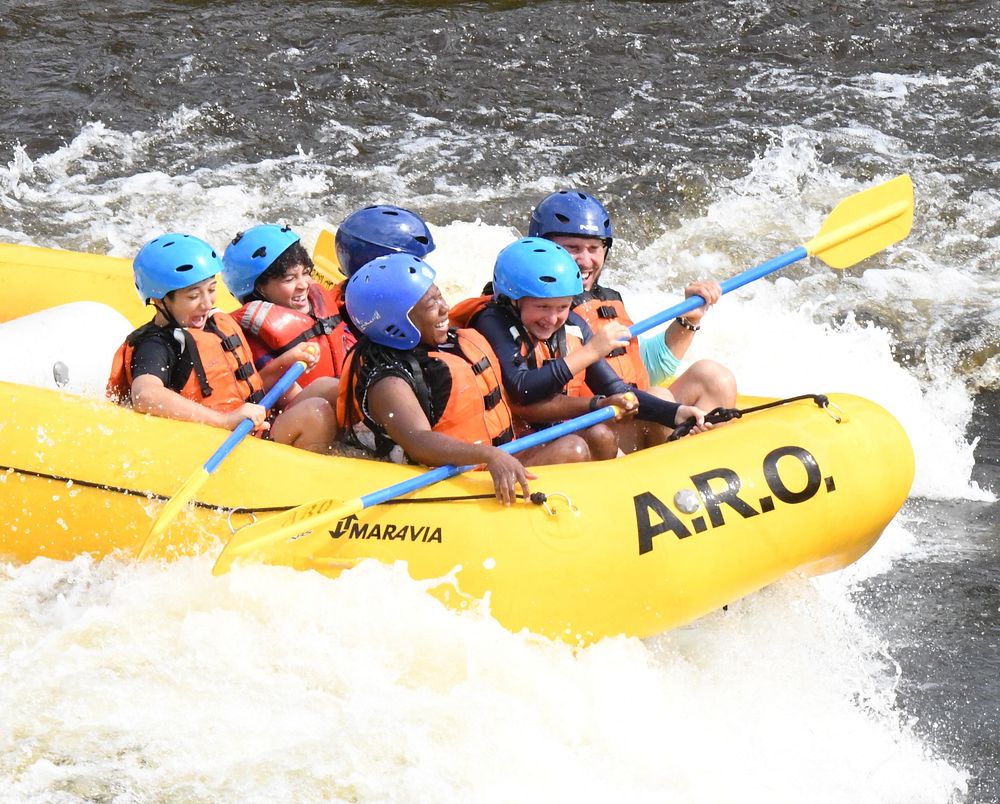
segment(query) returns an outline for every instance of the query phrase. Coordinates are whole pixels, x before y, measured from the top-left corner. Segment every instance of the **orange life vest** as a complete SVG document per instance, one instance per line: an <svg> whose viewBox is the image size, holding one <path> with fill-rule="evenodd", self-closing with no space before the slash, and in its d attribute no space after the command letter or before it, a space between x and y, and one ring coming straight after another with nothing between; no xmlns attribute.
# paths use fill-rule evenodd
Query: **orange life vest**
<svg viewBox="0 0 1000 804"><path fill-rule="evenodd" d="M498 362L487 340L475 330L459 329L444 347L426 352L426 359L441 361L448 369L451 380L450 392L444 408L432 426L432 430L468 443L484 443L498 446L513 439L511 412L504 393ZM359 423L367 424L375 435L376 453L387 454L392 444L377 425L373 428L360 403L367 389L356 387L358 350L354 350L348 356L344 372L345 391L337 396L337 422L344 433L354 434L354 426ZM431 404L431 394L417 354L400 350L395 357L409 367L414 383L414 392L429 422L434 420Z"/></svg>
<svg viewBox="0 0 1000 804"><path fill-rule="evenodd" d="M565 357L572 351L581 347L583 342L579 329L571 325L565 325L549 339L550 343L537 342L524 327L515 311L511 308L509 318L512 322L512 332L518 345L522 356L526 358L529 368L536 369L548 361ZM466 326L494 299L490 296L481 296L461 301L449 311L449 321L454 326ZM565 387L565 393L571 396L588 398L594 395L586 384L585 371L581 371L573 377Z"/></svg>
<svg viewBox="0 0 1000 804"><path fill-rule="evenodd" d="M129 405L131 400L132 371L131 362L136 345L146 338L159 337L167 339L173 348L180 349L180 345L174 336L175 331L182 333L191 368L186 377L180 376L168 379L165 385L186 398L221 412L231 412L247 402L258 403L264 395L261 379L252 362L251 350L238 324L226 313L212 312L204 329L160 327L151 322L131 333L115 353L106 392L107 396L120 404Z"/></svg>
<svg viewBox="0 0 1000 804"><path fill-rule="evenodd" d="M466 328L472 326L472 319L488 305L494 298L490 295L481 295L481 296L464 300L451 307L449 311L449 322L452 327L457 328Z"/></svg>
<svg viewBox="0 0 1000 804"><path fill-rule="evenodd" d="M355 340L339 312L339 300L341 296L337 289L329 290L314 281L307 292L313 314L308 315L284 306L258 300L247 303L233 314L243 329L252 348L255 362L259 366L283 354L300 343L307 342L316 344L320 351L319 361L313 368L302 374L298 381L303 388L319 377L338 377L342 373L344 361Z"/></svg>
<svg viewBox="0 0 1000 804"><path fill-rule="evenodd" d="M627 313L619 292L595 285L593 290L585 292L573 298L573 311L586 321L595 334L611 321L617 321L629 328L634 323ZM649 375L642 361L638 340L633 337L626 346L616 348L605 359L623 380L641 390L648 390L650 386Z"/></svg>
<svg viewBox="0 0 1000 804"><path fill-rule="evenodd" d="M564 358L583 345L582 334L577 326L565 325L546 341L536 341L518 321L519 334L517 340L521 353L525 357L529 368L535 369L552 360ZM574 375L564 388L564 392L569 396L587 398L595 395L586 383L586 369Z"/></svg>

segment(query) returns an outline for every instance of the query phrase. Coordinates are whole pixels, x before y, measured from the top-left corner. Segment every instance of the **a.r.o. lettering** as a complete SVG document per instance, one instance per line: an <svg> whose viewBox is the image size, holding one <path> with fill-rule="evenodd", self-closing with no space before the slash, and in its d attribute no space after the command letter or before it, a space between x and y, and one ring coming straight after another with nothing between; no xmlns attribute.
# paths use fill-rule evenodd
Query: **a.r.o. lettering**
<svg viewBox="0 0 1000 804"><path fill-rule="evenodd" d="M773 494L782 502L791 504L800 503L812 498L820 488L822 477L819 467L813 455L803 448L795 446L785 446L773 450L765 456L763 463L763 470L767 484ZM779 472L779 460L787 457L792 457L798 460L804 468L806 473L806 484L801 490L796 491L789 488Z"/></svg>

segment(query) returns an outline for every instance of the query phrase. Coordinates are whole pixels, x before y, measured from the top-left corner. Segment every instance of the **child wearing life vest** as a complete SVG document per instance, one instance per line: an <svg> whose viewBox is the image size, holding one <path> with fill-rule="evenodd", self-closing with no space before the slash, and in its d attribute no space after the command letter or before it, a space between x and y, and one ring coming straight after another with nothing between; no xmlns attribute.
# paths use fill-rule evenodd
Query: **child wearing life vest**
<svg viewBox="0 0 1000 804"><path fill-rule="evenodd" d="M255 226L235 236L224 252L222 277L228 289L244 305L232 315L240 324L253 352L255 364L266 380L279 375L302 356L305 345L311 345L318 350L319 357L297 382L307 389L319 380L321 384L312 389L312 395L323 396L335 404L337 386L331 380L340 375L345 357L355 340L342 315L340 293L326 288L312 278L313 264L298 235L287 226L266 224Z"/></svg>
<svg viewBox="0 0 1000 804"><path fill-rule="evenodd" d="M676 424L694 417L697 431L707 428L701 408L660 398L622 380L603 358L627 344L629 332L619 321L594 331L570 308L574 297L583 291L581 272L568 251L548 240L528 237L508 245L498 255L494 270L492 299L481 299L477 309L464 308L470 324L487 338L499 360L505 386L515 413L525 427L531 429L574 417L610 403L632 410L636 418L607 425L614 437L609 440L602 430L586 435L596 459L615 457L619 448L627 452L648 444L663 442ZM638 401L629 402L630 391Z"/></svg>
<svg viewBox="0 0 1000 804"><path fill-rule="evenodd" d="M212 425L230 430L249 417L261 435L268 430L270 439L321 453L329 452L336 435L335 411L327 400L286 395L284 410L268 423L265 409L258 404L269 385L254 368L251 352L239 326L230 316L214 309L217 274L223 266L212 246L189 234L169 233L150 241L140 250L133 264L139 296L157 310L152 321L130 334L115 354L107 390L108 397L143 413ZM309 349L302 356L309 365L316 363L316 355Z"/></svg>
<svg viewBox="0 0 1000 804"><path fill-rule="evenodd" d="M697 360L675 379L667 390L659 385L673 377L709 309L722 297L721 287L713 279L690 283L685 290L685 297L699 295L706 303L672 322L663 333L631 340L607 356L608 363L627 382L669 400L674 400L708 410L720 407L733 408L736 397L736 380L729 369L712 360ZM560 190L544 198L532 211L528 232L529 236L546 238L560 245L568 251L580 269L584 290L573 298L572 308L595 332L613 322L629 327L633 323L618 292L598 283L613 241L611 218L600 200L579 190Z"/></svg>
<svg viewBox="0 0 1000 804"><path fill-rule="evenodd" d="M574 435L522 452L520 460L496 447L514 438L510 410L495 356L486 340L475 330L449 328L449 307L435 284L435 270L414 255L398 253L375 258L353 273L346 287L346 305L349 315L363 335L345 365L337 411L342 433L354 445L370 448L377 454L430 466L482 464L491 474L498 500L508 505L516 499L518 486L527 497L531 476L524 465L586 460L590 457L585 441Z"/></svg>

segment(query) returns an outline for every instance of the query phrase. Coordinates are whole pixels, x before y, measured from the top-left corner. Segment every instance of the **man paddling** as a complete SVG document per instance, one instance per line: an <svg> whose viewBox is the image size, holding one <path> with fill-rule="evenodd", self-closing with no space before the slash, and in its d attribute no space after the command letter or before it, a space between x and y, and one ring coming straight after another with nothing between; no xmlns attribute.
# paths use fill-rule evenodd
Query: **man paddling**
<svg viewBox="0 0 1000 804"><path fill-rule="evenodd" d="M713 360L699 360L691 365L665 388L658 386L674 377L681 360L688 350L707 310L721 298L722 290L716 281L706 280L690 284L685 290L685 297L697 295L705 299L705 305L675 319L663 334L632 341L605 358L620 377L640 390L648 390L659 396L708 411L718 407L733 407L736 399L736 380L729 369ZM580 268L584 291L573 299L573 311L586 321L595 333L615 321L629 327L633 323L618 292L598 284L613 241L611 218L603 205L597 198L579 190L567 189L552 193L541 201L532 212L529 227L529 236L549 239L566 249Z"/></svg>

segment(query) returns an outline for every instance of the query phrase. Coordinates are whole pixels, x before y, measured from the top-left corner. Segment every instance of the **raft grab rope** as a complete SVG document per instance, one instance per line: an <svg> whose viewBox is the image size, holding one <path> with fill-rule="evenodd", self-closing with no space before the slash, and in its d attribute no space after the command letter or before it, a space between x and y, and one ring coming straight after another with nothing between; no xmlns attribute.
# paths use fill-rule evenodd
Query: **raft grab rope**
<svg viewBox="0 0 1000 804"><path fill-rule="evenodd" d="M741 418L747 414L752 413L806 399L811 399L822 409L826 411L838 424L843 421L843 417L832 410L834 409L842 414L842 409L830 402L826 395L818 394L804 394L798 396L777 400L764 404L743 409L717 407L705 415L705 421L714 424L722 423ZM696 424L696 420L691 418L677 426L667 440L674 441L689 434Z"/></svg>

